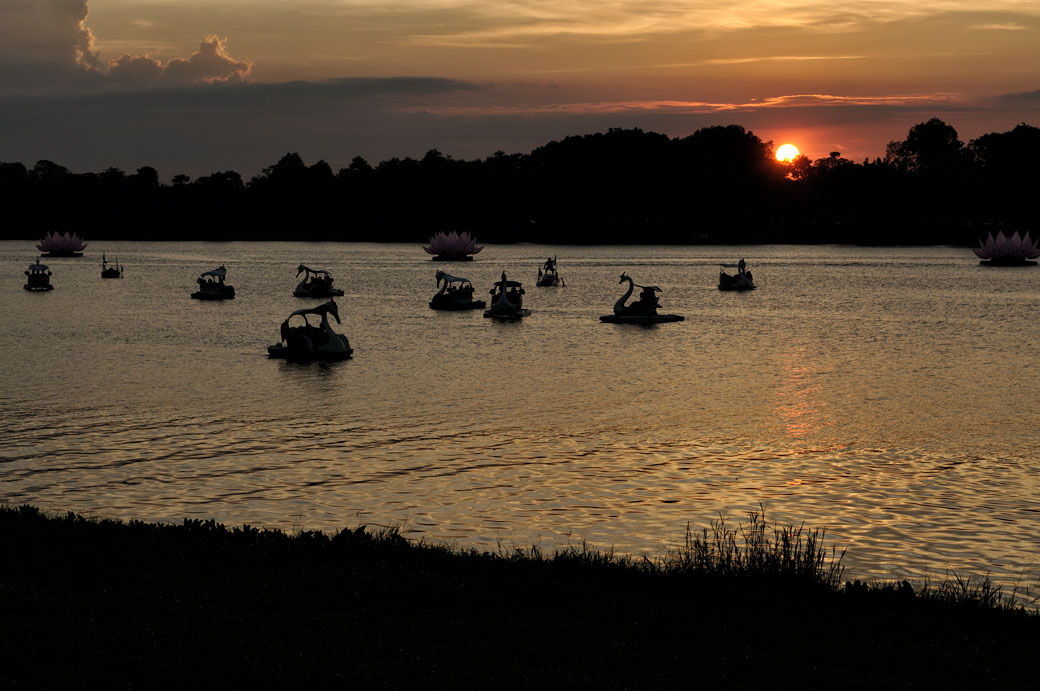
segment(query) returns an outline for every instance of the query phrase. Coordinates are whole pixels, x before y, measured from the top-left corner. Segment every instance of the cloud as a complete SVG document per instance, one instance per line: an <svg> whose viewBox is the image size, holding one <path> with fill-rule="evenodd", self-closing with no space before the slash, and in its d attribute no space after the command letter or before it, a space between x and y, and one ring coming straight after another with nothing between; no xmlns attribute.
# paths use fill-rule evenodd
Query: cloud
<svg viewBox="0 0 1040 691"><path fill-rule="evenodd" d="M87 0L4 0L0 7L0 87L39 90L39 86L46 84L62 86L99 76L98 54L94 47L95 36L85 24L88 13Z"/></svg>
<svg viewBox="0 0 1040 691"><path fill-rule="evenodd" d="M555 114L587 115L592 114L631 113L707 114L729 112L747 112L793 108L825 108L875 106L898 107L948 107L959 104L968 105L969 99L955 94L941 93L857 96L822 94L801 94L783 95L738 102L721 102L686 100L627 100L584 102L571 102L537 105L523 104L501 105L465 104L449 104L441 106L420 105L406 107L407 111L449 116L541 116Z"/></svg>
<svg viewBox="0 0 1040 691"><path fill-rule="evenodd" d="M236 59L228 53L227 39L211 34L205 37L196 51L186 58L173 58L163 62L148 55L125 55L104 65L99 58L95 36L86 23L89 12L87 0L0 0L0 93L56 93L117 86L127 88L242 82L248 78L254 66L253 61Z"/></svg>
<svg viewBox="0 0 1040 691"><path fill-rule="evenodd" d="M174 58L164 63L147 55L137 56L126 54L110 63L108 77L111 83L127 87L156 86L160 85L177 86L191 84L238 83L246 80L255 64L249 60L237 60L230 55L227 48L227 39L210 34L201 42L198 50L186 59Z"/></svg>

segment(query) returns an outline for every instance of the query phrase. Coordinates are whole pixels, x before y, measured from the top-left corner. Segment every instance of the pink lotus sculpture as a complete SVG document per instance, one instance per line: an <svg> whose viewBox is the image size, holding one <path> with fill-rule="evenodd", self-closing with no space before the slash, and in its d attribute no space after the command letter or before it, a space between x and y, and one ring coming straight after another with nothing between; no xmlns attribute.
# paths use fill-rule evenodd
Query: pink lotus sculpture
<svg viewBox="0 0 1040 691"><path fill-rule="evenodd" d="M984 244L980 239L980 248L974 248L975 253L981 260L980 265L1009 266L1036 265L1036 261L1028 261L1040 257L1040 249L1037 245L1037 241L1032 241L1028 232L1022 237L1017 231L1009 238L1000 231L995 239L990 232Z"/></svg>
<svg viewBox="0 0 1040 691"><path fill-rule="evenodd" d="M87 245L75 234L71 235L67 232L62 235L55 233L50 233L45 237L36 245L37 249L44 253L44 256L55 257L71 257L82 256L82 251Z"/></svg>
<svg viewBox="0 0 1040 691"><path fill-rule="evenodd" d="M434 255L433 259L443 261L461 261L472 260L471 255L479 253L484 247L476 245L476 239L470 237L469 232L457 233L453 231L447 234L439 232L430 238L430 245L422 248L428 253Z"/></svg>

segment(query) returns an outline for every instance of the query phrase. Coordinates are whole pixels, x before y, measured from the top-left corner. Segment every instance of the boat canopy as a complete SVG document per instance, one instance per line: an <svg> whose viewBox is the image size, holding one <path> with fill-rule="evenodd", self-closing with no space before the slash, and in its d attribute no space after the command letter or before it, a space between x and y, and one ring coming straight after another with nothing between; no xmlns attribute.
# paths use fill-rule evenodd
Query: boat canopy
<svg viewBox="0 0 1040 691"><path fill-rule="evenodd" d="M46 271L50 268L46 265L40 264L39 263L29 264L29 270L35 272L41 272Z"/></svg>
<svg viewBox="0 0 1040 691"><path fill-rule="evenodd" d="M516 287L522 287L522 283L518 281L510 280L505 281L507 287L511 288ZM503 282L501 281L496 281L493 285L497 287L501 286Z"/></svg>
<svg viewBox="0 0 1040 691"><path fill-rule="evenodd" d="M201 276L211 276L222 279L226 277L227 270L222 264L219 268L209 271L202 273Z"/></svg>
<svg viewBox="0 0 1040 691"><path fill-rule="evenodd" d="M304 308L293 311L285 321L287 322L294 316L305 316L311 314L324 317L325 315L330 314L336 319L337 323L340 323L338 312L338 306L333 300L311 308Z"/></svg>
<svg viewBox="0 0 1040 691"><path fill-rule="evenodd" d="M439 280L443 280L449 283L470 283L469 279L465 277L458 277L447 274L440 274L438 277Z"/></svg>

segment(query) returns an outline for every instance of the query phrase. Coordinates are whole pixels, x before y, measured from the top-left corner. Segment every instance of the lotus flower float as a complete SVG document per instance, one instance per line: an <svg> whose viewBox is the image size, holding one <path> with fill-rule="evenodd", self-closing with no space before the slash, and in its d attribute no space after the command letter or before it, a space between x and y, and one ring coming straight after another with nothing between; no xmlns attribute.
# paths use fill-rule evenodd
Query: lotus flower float
<svg viewBox="0 0 1040 691"><path fill-rule="evenodd" d="M980 239L980 247L974 249L975 254L981 259L980 264L998 266L1012 266L1037 265L1036 261L1028 261L1040 257L1040 249L1037 245L1037 241L1031 240L1029 232L1021 237L1017 231L1009 238L999 231L995 239L991 232L984 243Z"/></svg>
<svg viewBox="0 0 1040 691"><path fill-rule="evenodd" d="M75 234L71 235L67 232L62 235L55 233L50 233L45 237L36 245L37 249L44 253L44 256L55 257L71 257L82 256L82 251L87 245Z"/></svg>
<svg viewBox="0 0 1040 691"><path fill-rule="evenodd" d="M476 245L476 239L471 237L468 232L458 233L453 231L447 234L440 232L431 237L429 246L422 246L427 253L434 255L433 259L443 261L463 261L472 259L471 255L479 253L484 247Z"/></svg>

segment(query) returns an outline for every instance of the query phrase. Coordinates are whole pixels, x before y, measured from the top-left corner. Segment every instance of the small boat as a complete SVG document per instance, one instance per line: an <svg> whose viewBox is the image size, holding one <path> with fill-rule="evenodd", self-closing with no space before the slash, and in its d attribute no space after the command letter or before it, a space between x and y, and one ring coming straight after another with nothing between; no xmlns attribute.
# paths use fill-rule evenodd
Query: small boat
<svg viewBox="0 0 1040 691"><path fill-rule="evenodd" d="M439 270L435 274L437 285L441 288L429 302L429 308L437 310L459 311L461 310L482 309L487 305L483 300L473 300L474 289L469 279L462 277L456 277Z"/></svg>
<svg viewBox="0 0 1040 691"><path fill-rule="evenodd" d="M201 274L197 280L199 286L199 290L191 294L190 298L204 300L220 300L231 299L235 297L235 292L234 287L225 283L227 270L223 264L218 268Z"/></svg>
<svg viewBox="0 0 1040 691"><path fill-rule="evenodd" d="M718 290L729 291L744 291L756 289L751 272L745 268L746 264L743 258L736 265L730 264L721 264L718 286ZM738 270L735 275L730 275L725 272L723 268L732 268L735 266Z"/></svg>
<svg viewBox="0 0 1040 691"><path fill-rule="evenodd" d="M107 260L105 255L103 252L103 258L101 276L103 278L122 278L122 266L114 261L111 266L108 266Z"/></svg>
<svg viewBox="0 0 1040 691"><path fill-rule="evenodd" d="M617 300L614 306L614 314L601 316L599 321L607 323L626 323L646 325L650 324L683 321L684 317L680 315L670 314L658 314L657 309L660 305L660 301L656 294L662 290L655 286L643 286L635 284L632 278L623 273L620 278L619 283L629 282L629 287L625 294ZM637 286L641 289L639 299L629 304L625 304Z"/></svg>
<svg viewBox="0 0 1040 691"><path fill-rule="evenodd" d="M52 274L47 265L43 265L39 263L39 257L37 257L35 263L29 265L27 270L24 272L27 277L27 282L22 286L26 290L36 292L48 291L54 289L50 282L50 277Z"/></svg>
<svg viewBox="0 0 1040 691"><path fill-rule="evenodd" d="M314 270L302 264L298 266L297 277L302 273L306 274L304 278L296 287L293 292L293 296L309 298L326 298L344 295L344 290L332 287L333 279L329 271L321 270Z"/></svg>
<svg viewBox="0 0 1040 691"><path fill-rule="evenodd" d="M295 310L280 326L281 342L267 347L269 357L274 358L304 361L318 360L329 361L343 360L351 357L353 351L346 336L335 332L329 323L328 315L332 315L339 325L338 305L332 299L316 307ZM318 325L311 324L307 318L308 314L321 317ZM292 323L294 317L300 317L303 323Z"/></svg>
<svg viewBox="0 0 1040 691"><path fill-rule="evenodd" d="M520 282L508 280L504 271L500 281L495 283L490 291L491 297L491 306L484 313L484 317L512 321L519 320L531 314L531 310L522 308L523 296L525 292Z"/></svg>
<svg viewBox="0 0 1040 691"><path fill-rule="evenodd" d="M555 256L552 258L548 258L539 270L538 277L536 284L537 287L556 287L558 286L565 287L565 282L558 272L556 267L557 261Z"/></svg>

